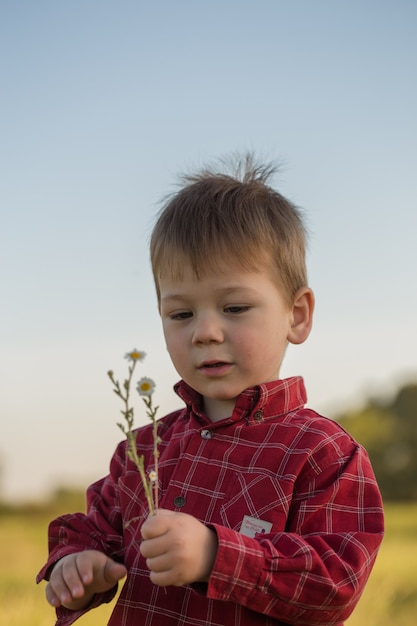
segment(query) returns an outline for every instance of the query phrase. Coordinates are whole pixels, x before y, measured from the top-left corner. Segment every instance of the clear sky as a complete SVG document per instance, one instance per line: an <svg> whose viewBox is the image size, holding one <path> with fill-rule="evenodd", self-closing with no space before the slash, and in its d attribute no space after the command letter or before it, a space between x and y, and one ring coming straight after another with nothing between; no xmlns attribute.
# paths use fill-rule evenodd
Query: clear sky
<svg viewBox="0 0 417 626"><path fill-rule="evenodd" d="M404 381L417 378L417 208L416 204L417 156L417 3L413 0L293 0L155 0L74 0L67 2L22 0L0 3L1 111L0 122L0 425L1 496L9 498L36 497L61 484L85 485L106 473L110 456L122 436L116 425L121 409L105 373L112 368L120 379L126 374L125 352L135 347L148 353L138 373L155 378L160 415L180 406L171 389L177 378L166 353L157 313L148 257L148 239L161 199L174 189L177 174L233 151L254 150L259 156L284 162L275 186L304 210L310 232L309 275L317 300L314 330L306 345L289 348L282 375L304 375L311 406L326 415L359 405L369 396L391 392ZM146 420L138 402L136 423Z"/></svg>

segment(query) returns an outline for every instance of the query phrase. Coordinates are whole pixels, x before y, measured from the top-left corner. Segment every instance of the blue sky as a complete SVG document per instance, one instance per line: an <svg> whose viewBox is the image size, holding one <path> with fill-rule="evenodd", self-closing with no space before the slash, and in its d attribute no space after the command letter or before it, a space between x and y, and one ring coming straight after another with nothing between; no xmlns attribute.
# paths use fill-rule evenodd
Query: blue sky
<svg viewBox="0 0 417 626"><path fill-rule="evenodd" d="M284 162L275 187L304 209L310 233L310 283L318 298L313 332L306 345L290 347L281 375L304 375L311 406L326 415L359 405L371 395L389 393L405 380L417 378L416 212L417 130L416 114L417 6L413 1L329 1L231 0L156 2L90 0L21 2L0 4L0 46L2 97L0 125L0 251L1 271L0 344L1 495L8 498L37 497L63 482L84 485L106 473L110 456L121 435L116 426L120 407L105 374L111 367L121 379L127 370L123 354L134 346L148 353L139 373L156 379L160 415L180 405L170 388L177 378L164 348L148 261L148 239L161 199L174 189L178 174L233 151L254 150L260 157ZM138 403L137 424L146 420Z"/></svg>

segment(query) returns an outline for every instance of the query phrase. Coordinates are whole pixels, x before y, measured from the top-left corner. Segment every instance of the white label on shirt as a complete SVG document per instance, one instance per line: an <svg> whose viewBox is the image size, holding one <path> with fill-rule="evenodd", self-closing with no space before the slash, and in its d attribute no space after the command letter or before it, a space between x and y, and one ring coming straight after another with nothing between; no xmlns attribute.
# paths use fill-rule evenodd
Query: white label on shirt
<svg viewBox="0 0 417 626"><path fill-rule="evenodd" d="M246 515L245 515L243 519L242 524L240 529L240 533L246 536L253 538L258 533L262 534L267 533L272 529L272 523L265 521Z"/></svg>

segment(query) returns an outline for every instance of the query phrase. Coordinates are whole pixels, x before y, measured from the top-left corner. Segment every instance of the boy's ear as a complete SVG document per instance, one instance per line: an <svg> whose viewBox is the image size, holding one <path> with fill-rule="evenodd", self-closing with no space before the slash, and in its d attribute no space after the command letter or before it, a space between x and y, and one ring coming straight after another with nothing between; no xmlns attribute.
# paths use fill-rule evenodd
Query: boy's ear
<svg viewBox="0 0 417 626"><path fill-rule="evenodd" d="M309 336L312 326L313 315L315 300L313 291L307 287L303 287L298 290L295 295L292 310L292 322L288 336L288 340L290 343L297 344L303 343Z"/></svg>

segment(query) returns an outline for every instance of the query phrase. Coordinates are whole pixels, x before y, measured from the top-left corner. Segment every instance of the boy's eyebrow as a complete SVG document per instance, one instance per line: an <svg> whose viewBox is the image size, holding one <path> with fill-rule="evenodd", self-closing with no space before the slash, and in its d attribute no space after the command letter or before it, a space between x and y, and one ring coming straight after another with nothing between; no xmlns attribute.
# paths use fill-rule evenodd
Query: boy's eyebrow
<svg viewBox="0 0 417 626"><path fill-rule="evenodd" d="M214 293L220 295L229 295L233 296L234 294L245 296L253 296L257 293L256 289L249 287L237 285L238 286L228 286L219 288L214 290ZM181 300L188 297L188 294L179 293L175 292L169 292L162 296L160 301L177 300Z"/></svg>

